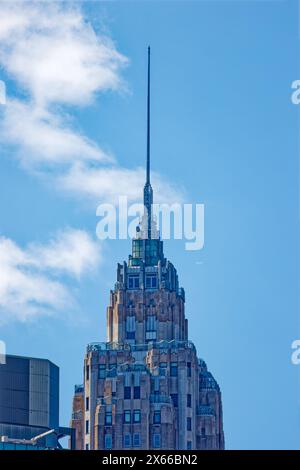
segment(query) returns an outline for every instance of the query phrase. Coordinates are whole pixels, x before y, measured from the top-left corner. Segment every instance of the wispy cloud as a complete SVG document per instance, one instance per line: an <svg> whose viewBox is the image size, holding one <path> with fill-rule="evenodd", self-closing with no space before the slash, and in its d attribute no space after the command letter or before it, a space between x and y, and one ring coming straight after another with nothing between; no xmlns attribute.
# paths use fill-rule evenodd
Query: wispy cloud
<svg viewBox="0 0 300 470"><path fill-rule="evenodd" d="M127 168L120 166L114 157L105 151L75 128L69 114L71 106L86 106L92 103L99 93L109 90L118 91L127 89L121 77L121 71L128 63L128 59L117 50L116 46L107 33L96 32L92 24L85 17L80 7L80 2L48 2L6 1L0 0L0 64L6 72L18 85L23 94L22 98L10 97L7 102L0 125L0 135L2 143L10 146L25 169L51 181L59 190L75 195L87 197L97 203L108 199L112 202L120 195L127 195L130 200L139 199L144 176L140 168ZM156 192L164 202L168 202L170 197L177 201L181 194L170 183L157 174L154 179Z"/></svg>
<svg viewBox="0 0 300 470"><path fill-rule="evenodd" d="M58 169L63 170L63 165L67 164L71 165L76 161L81 160L90 162L107 162L112 159L99 149L94 143L90 141L84 136L74 132L70 128L66 127L60 116L53 114L46 109L33 107L31 104L23 103L17 100L10 100L7 104L4 120L2 124L2 132L6 141L15 147L20 160L25 168L32 170L41 170Z"/></svg>
<svg viewBox="0 0 300 470"><path fill-rule="evenodd" d="M99 242L94 241L84 230L67 229L58 233L46 244L38 244L32 243L23 249L10 239L0 236L0 324L13 320L26 321L45 315L52 315L58 311L62 312L75 307L76 302L71 291L64 282L65 275L78 278L97 267L101 260L101 252Z"/></svg>
<svg viewBox="0 0 300 470"><path fill-rule="evenodd" d="M83 162L76 162L66 174L61 174L57 179L57 186L78 197L83 195L92 200L99 200L112 203L117 203L117 199L119 195L126 195L129 201L136 201L141 199L142 193L141 189L145 180L145 168L137 168L133 170L122 168L118 166L106 167L103 166L99 168L88 165ZM171 201L176 202L180 202L183 196L184 192L183 188L176 188L171 184L166 181L159 174L155 173L152 176L153 184L155 188L155 202L166 202Z"/></svg>

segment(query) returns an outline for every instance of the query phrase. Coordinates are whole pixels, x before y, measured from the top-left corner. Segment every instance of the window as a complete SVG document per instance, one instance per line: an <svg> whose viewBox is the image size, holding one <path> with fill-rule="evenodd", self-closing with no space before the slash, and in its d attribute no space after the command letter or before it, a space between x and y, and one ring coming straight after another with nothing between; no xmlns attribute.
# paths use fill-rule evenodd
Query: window
<svg viewBox="0 0 300 470"><path fill-rule="evenodd" d="M131 289L138 289L139 287L139 276L135 275L130 275L128 279L128 288Z"/></svg>
<svg viewBox="0 0 300 470"><path fill-rule="evenodd" d="M133 422L136 423L140 423L141 421L141 411L139 410L134 410L133 415Z"/></svg>
<svg viewBox="0 0 300 470"><path fill-rule="evenodd" d="M140 447L141 443L140 434L138 433L134 433L133 436L133 447Z"/></svg>
<svg viewBox="0 0 300 470"><path fill-rule="evenodd" d="M125 435L124 433L124 448L130 448L131 446L131 435L130 433L126 433Z"/></svg>
<svg viewBox="0 0 300 470"><path fill-rule="evenodd" d="M187 377L191 377L191 362L187 362Z"/></svg>
<svg viewBox="0 0 300 470"><path fill-rule="evenodd" d="M146 240L146 244L145 248L146 254L146 260L147 264L152 265L154 265L157 261L158 252L157 248L158 248L157 244L157 240L153 239L154 240Z"/></svg>
<svg viewBox="0 0 300 470"><path fill-rule="evenodd" d="M134 399L140 399L140 386L134 386Z"/></svg>
<svg viewBox="0 0 300 470"><path fill-rule="evenodd" d="M86 444L85 449L88 450L89 450L89 444Z"/></svg>
<svg viewBox="0 0 300 470"><path fill-rule="evenodd" d="M99 364L98 369L98 377L99 379L103 379L106 378L106 365L104 364Z"/></svg>
<svg viewBox="0 0 300 470"><path fill-rule="evenodd" d="M136 258L141 258L143 254L143 240L133 240L133 257Z"/></svg>
<svg viewBox="0 0 300 470"><path fill-rule="evenodd" d="M172 376L173 377L178 375L178 366L177 362L171 362L170 367L170 376Z"/></svg>
<svg viewBox="0 0 300 470"><path fill-rule="evenodd" d="M154 434L153 435L153 448L160 448L161 446L161 438L160 434L156 433Z"/></svg>
<svg viewBox="0 0 300 470"><path fill-rule="evenodd" d="M173 406L177 408L178 406L178 394L171 394L171 398L173 403Z"/></svg>
<svg viewBox="0 0 300 470"><path fill-rule="evenodd" d="M153 383L154 393L156 395L158 395L160 390L160 381L158 376L155 376L154 379Z"/></svg>
<svg viewBox="0 0 300 470"><path fill-rule="evenodd" d="M205 427L202 427L201 430L201 435L204 436L206 435Z"/></svg>
<svg viewBox="0 0 300 470"><path fill-rule="evenodd" d="M116 378L113 378L112 383L112 396L114 397L116 394L116 390L117 382ZM116 372L116 369L115 370Z"/></svg>
<svg viewBox="0 0 300 470"><path fill-rule="evenodd" d="M156 331L156 316L154 315L150 315L147 317L146 330L149 331Z"/></svg>
<svg viewBox="0 0 300 470"><path fill-rule="evenodd" d="M191 431L192 429L192 420L189 416L187 419L187 431Z"/></svg>
<svg viewBox="0 0 300 470"><path fill-rule="evenodd" d="M131 423L131 411L129 410L125 410L124 413L124 423L126 424Z"/></svg>
<svg viewBox="0 0 300 470"><path fill-rule="evenodd" d="M86 420L85 425L85 433L88 434L89 434L89 420Z"/></svg>
<svg viewBox="0 0 300 470"><path fill-rule="evenodd" d="M106 376L111 378L116 376L117 374L117 367L116 363L111 363L111 365L110 363L108 367L108 371L106 375Z"/></svg>
<svg viewBox="0 0 300 470"><path fill-rule="evenodd" d="M187 394L187 407L191 407L191 394Z"/></svg>
<svg viewBox="0 0 300 470"><path fill-rule="evenodd" d="M161 422L161 412L159 411L154 411L153 419L153 423L156 424L160 424Z"/></svg>
<svg viewBox="0 0 300 470"><path fill-rule="evenodd" d="M159 367L159 373L161 376L165 376L166 375L167 363L165 362L160 362Z"/></svg>
<svg viewBox="0 0 300 470"><path fill-rule="evenodd" d="M106 412L105 417L105 425L109 426L112 425L112 413L110 412Z"/></svg>
<svg viewBox="0 0 300 470"><path fill-rule="evenodd" d="M146 326L146 340L156 340L156 316L154 315L150 315L147 317Z"/></svg>
<svg viewBox="0 0 300 470"><path fill-rule="evenodd" d="M86 411L89 411L89 397L86 397Z"/></svg>
<svg viewBox="0 0 300 470"><path fill-rule="evenodd" d="M155 341L156 339L156 331L146 331L146 340L149 341Z"/></svg>
<svg viewBox="0 0 300 470"><path fill-rule="evenodd" d="M125 386L124 389L124 399L131 399L131 387L127 386Z"/></svg>
<svg viewBox="0 0 300 470"><path fill-rule="evenodd" d="M147 275L146 276L146 288L154 289L157 288L157 278L156 274L149 274Z"/></svg>
<svg viewBox="0 0 300 470"><path fill-rule="evenodd" d="M135 339L135 319L136 321L135 315L130 315L126 317L126 339Z"/></svg>
<svg viewBox="0 0 300 470"><path fill-rule="evenodd" d="M105 449L112 449L112 435L110 434L106 434L105 436L105 440L104 445Z"/></svg>
<svg viewBox="0 0 300 470"><path fill-rule="evenodd" d="M192 450L192 441L187 441L187 450Z"/></svg>
<svg viewBox="0 0 300 470"><path fill-rule="evenodd" d="M89 365L87 365L86 368L86 380L89 380Z"/></svg>

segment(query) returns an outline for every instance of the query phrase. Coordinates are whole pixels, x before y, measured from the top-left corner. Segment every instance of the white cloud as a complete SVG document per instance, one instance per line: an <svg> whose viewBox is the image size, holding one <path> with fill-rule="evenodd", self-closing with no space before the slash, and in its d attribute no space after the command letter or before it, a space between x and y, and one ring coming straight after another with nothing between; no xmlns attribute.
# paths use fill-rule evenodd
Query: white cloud
<svg viewBox="0 0 300 470"><path fill-rule="evenodd" d="M111 203L117 203L117 196L127 196L129 201L136 201L141 199L142 195L142 190L145 180L145 169L139 168L131 170L118 166L96 168L86 165L82 162L76 162L67 173L60 175L57 179L58 186L64 190L78 196L86 195L84 196L95 201L103 201ZM180 188L176 188L165 180L159 175L155 173L152 176L155 200L154 202L166 202L170 201L177 202L182 202L184 190Z"/></svg>
<svg viewBox="0 0 300 470"><path fill-rule="evenodd" d="M11 100L7 102L4 118L2 123L1 134L4 140L17 147L19 157L24 167L31 169L41 168L45 170L49 168L49 165L56 166L62 166L67 163L72 164L77 160L85 160L89 162L106 162L114 160L102 151L92 142L82 135L74 133L71 129L67 127L59 115L55 115L42 108L35 108L28 104L15 100Z"/></svg>
<svg viewBox="0 0 300 470"><path fill-rule="evenodd" d="M65 274L79 277L99 264L101 257L99 245L85 232L81 230L68 229L59 233L47 244L31 244L26 249L21 248L13 241L4 237L0 237L0 323L4 323L12 320L25 321L45 315L52 315L56 312L74 308L75 302L72 294L60 275Z"/></svg>
<svg viewBox="0 0 300 470"><path fill-rule="evenodd" d="M127 195L129 199L140 199L144 178L142 170L138 168L129 169L119 166L114 158L72 126L70 117L65 111L64 105L79 106L88 105L94 100L97 93L109 90L121 90L125 88L120 74L123 67L128 63L128 59L118 51L114 43L107 34L95 32L92 24L86 20L80 8L80 2L46 2L6 1L0 0L0 64L25 93L26 99L8 99L0 126L0 138L3 144L11 145L24 168L31 172L50 180L51 184L70 194L84 196L95 201L95 205L109 198L111 203L120 195ZM163 202L178 200L181 193L159 175L154 175L154 188Z"/></svg>
<svg viewBox="0 0 300 470"><path fill-rule="evenodd" d="M81 230L68 229L60 232L46 245L30 244L28 251L28 259L30 263L36 266L40 269L48 269L60 272L65 272L78 278L87 271L94 270L99 263L100 257L99 244L92 240L90 236L85 231Z"/></svg>
<svg viewBox="0 0 300 470"><path fill-rule="evenodd" d="M119 73L120 66L126 64L127 59L117 51L113 43L108 36L96 34L93 28L85 19L79 7L77 2L64 5L54 2L47 3L19 1L1 1L0 32L0 59L5 68L24 88L30 92L35 102L45 104L55 102L73 104L85 104L91 100L96 91L110 89L119 89L122 85Z"/></svg>

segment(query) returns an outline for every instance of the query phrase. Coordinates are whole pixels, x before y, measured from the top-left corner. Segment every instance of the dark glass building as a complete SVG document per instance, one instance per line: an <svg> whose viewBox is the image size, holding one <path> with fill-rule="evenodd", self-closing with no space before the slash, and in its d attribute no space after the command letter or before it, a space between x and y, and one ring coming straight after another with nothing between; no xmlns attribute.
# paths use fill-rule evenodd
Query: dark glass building
<svg viewBox="0 0 300 470"><path fill-rule="evenodd" d="M0 365L0 449L55 448L60 447L58 441L64 435L70 434L68 428L59 428L59 368L48 360L36 358L7 355L5 364Z"/></svg>
<svg viewBox="0 0 300 470"><path fill-rule="evenodd" d="M0 365L0 435L12 438L18 438L29 439L48 430L59 426L59 368L48 360L7 355L6 358L6 364Z"/></svg>

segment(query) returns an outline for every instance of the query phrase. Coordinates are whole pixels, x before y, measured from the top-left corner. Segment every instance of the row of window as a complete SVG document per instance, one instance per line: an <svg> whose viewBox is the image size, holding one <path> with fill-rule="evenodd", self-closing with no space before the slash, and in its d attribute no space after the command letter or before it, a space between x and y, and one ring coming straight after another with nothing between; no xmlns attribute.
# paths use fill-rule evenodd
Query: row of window
<svg viewBox="0 0 300 470"><path fill-rule="evenodd" d="M132 397L132 389L133 387L133 399L140 399L141 395L140 390L140 386L136 386L132 387L129 386L125 386L124 389L124 399L131 399Z"/></svg>
<svg viewBox="0 0 300 470"><path fill-rule="evenodd" d="M156 240L147 240L145 244L143 239L133 240L132 250L133 248L133 257L143 257L144 252L145 250L146 256L154 257L158 257L158 245Z"/></svg>
<svg viewBox="0 0 300 470"><path fill-rule="evenodd" d="M137 386L133 387L133 398L136 399L140 399L140 386ZM124 390L124 398L129 399L131 398L131 387L125 387ZM173 402L173 407L178 407L178 394L171 394L171 398ZM186 406L190 408L192 405L192 399L191 394L187 394L187 399ZM89 411L89 397L86 397L86 411ZM156 413L160 413L159 410L158 412L154 412Z"/></svg>
<svg viewBox="0 0 300 470"><path fill-rule="evenodd" d="M173 403L173 405L176 409L178 406L178 394L172 394L170 395ZM192 398L191 394L187 394L187 398L186 405L189 409L190 408L192 407Z"/></svg>
<svg viewBox="0 0 300 470"><path fill-rule="evenodd" d="M150 315L147 317L146 324L146 340L156 340L157 321L155 315ZM126 317L126 339L135 339L135 329L136 325L135 322L136 320L135 315L130 315Z"/></svg>
<svg viewBox="0 0 300 470"><path fill-rule="evenodd" d="M132 392L132 388L128 386L129 387L124 387L124 399L131 399ZM136 399L140 399L140 386L134 386L133 389L133 398ZM171 397L173 404L174 407L178 407L178 394L171 394ZM193 407L192 406L192 398L191 394L187 394L187 398L186 405L189 408ZM86 411L89 411L89 397L86 397Z"/></svg>
<svg viewBox="0 0 300 470"><path fill-rule="evenodd" d="M98 369L98 378L101 379L105 379L107 375L111 377L114 376L116 376L117 372L117 364L109 364L108 369L108 374L107 372L107 368L106 364L99 364Z"/></svg>
<svg viewBox="0 0 300 470"><path fill-rule="evenodd" d="M123 420L125 424L130 424L131 422L136 423L140 423L141 421L141 411L139 410L134 410L131 417L131 410L124 410L124 416Z"/></svg>
<svg viewBox="0 0 300 470"><path fill-rule="evenodd" d="M125 435L124 433L123 444L124 448L129 448L134 447L136 448L141 447L141 437L139 433L134 433L132 436L130 433L126 433ZM161 438L160 434L156 433L154 433L152 439L153 443L153 447L157 449L161 447ZM106 434L105 437L104 441L104 445L105 449L112 449L112 435L110 434ZM192 450L192 441L188 440L190 441L187 441L187 450ZM86 450L89 450L89 444L86 444Z"/></svg>
<svg viewBox="0 0 300 470"><path fill-rule="evenodd" d="M140 423L141 421L141 414L140 410L134 410L131 417L131 411L129 410L125 410L124 413L124 423L126 424L130 424L132 419L133 424L134 423ZM161 412L159 411L154 411L153 418L153 424L160 424L161 422Z"/></svg>
<svg viewBox="0 0 300 470"><path fill-rule="evenodd" d="M170 365L170 376L173 377L177 376L178 374L178 363L176 362L171 362ZM164 372L167 367L167 363L165 362L161 362L159 365L160 375L165 375L165 372ZM187 377L191 377L191 362L187 362Z"/></svg>
<svg viewBox="0 0 300 470"><path fill-rule="evenodd" d="M141 421L141 411L139 410L134 410L131 417L131 410L125 410L124 412L124 416L123 421L124 419L124 424L130 424L131 422L136 423L140 423ZM105 415L105 425L107 426L111 426L112 424L112 413L110 412L106 412ZM85 425L85 433L89 435L89 420L86 420Z"/></svg>
<svg viewBox="0 0 300 470"><path fill-rule="evenodd" d="M141 423L141 411L139 410L133 410L133 412L130 411L132 410L125 410L124 413L123 418L124 424L131 424L132 422L135 424L137 423ZM154 411L153 418L153 424L160 424L161 422L161 412L159 411ZM112 424L112 413L110 412L106 412L105 417L105 425L107 426L111 426ZM187 431L191 431L192 429L192 419L191 417L187 417ZM86 434L89 434L89 420L86 420L85 425L86 423L85 430Z"/></svg>
<svg viewBox="0 0 300 470"><path fill-rule="evenodd" d="M138 289L140 284L139 281L139 276L129 276L128 281L128 288L131 289Z"/></svg>
<svg viewBox="0 0 300 470"><path fill-rule="evenodd" d="M153 274L148 274L150 275L146 275L145 285L147 289L156 289L158 285L157 278L157 276ZM139 289L140 287L140 279L138 275L130 275L128 278L128 288L131 289Z"/></svg>
<svg viewBox="0 0 300 470"><path fill-rule="evenodd" d="M125 386L124 389L124 399L131 399L132 397L132 389L133 387L133 399L140 399L141 397L140 390L140 386L136 386L132 387L129 386ZM178 407L178 394L171 394L171 396L173 403L174 407ZM191 394L187 394L187 399L186 406L190 408L191 406L192 408L192 398Z"/></svg>
<svg viewBox="0 0 300 470"><path fill-rule="evenodd" d="M141 437L140 433L134 433L132 436L130 433L126 433L123 438L123 442L124 448L129 448L133 447L138 448L136 447L141 447ZM161 447L161 435L157 433L154 433L152 437L153 447L157 449ZM104 448L107 449L112 449L112 434L106 434L104 437Z"/></svg>
<svg viewBox="0 0 300 470"><path fill-rule="evenodd" d="M141 446L141 440L140 433L134 433L132 436L130 433L126 433L125 435L124 433L123 442L124 448L139 447Z"/></svg>
<svg viewBox="0 0 300 470"><path fill-rule="evenodd" d="M131 424L131 422L136 423L140 423L141 421L141 411L139 410L133 410L133 412L130 411L132 410L124 410L124 416L123 418L124 424ZM158 409L157 411L154 411L153 418L153 424L160 424L161 422L161 413ZM112 414L110 413L106 413L105 418L105 424L107 425L111 425L112 423Z"/></svg>
<svg viewBox="0 0 300 470"><path fill-rule="evenodd" d="M146 328L146 339L156 340L156 320L155 316L150 315L147 319ZM99 364L98 369L98 378L102 379L106 378L106 368L107 370L106 364ZM178 362L170 362L170 376L178 376ZM165 371L168 364L165 362L160 362L159 367L160 375L165 375ZM135 331L130 323L130 331L127 331L127 339L135 339ZM191 362L187 362L187 377L191 377ZM86 367L86 380L89 380L89 364ZM109 370L112 370L116 368L116 364L109 364ZM128 318L134 318L133 316Z"/></svg>
<svg viewBox="0 0 300 470"><path fill-rule="evenodd" d="M141 388L142 387L138 386L137 387L133 387L133 398L138 401L141 397ZM124 399L126 400L130 400L131 398L131 391L132 387L124 387ZM178 408L178 394L176 393L171 393L171 399L175 408ZM186 397L186 404L187 408L191 408L192 406L192 396L189 392ZM89 397L85 397L85 407L86 411L89 411L90 407L90 401Z"/></svg>

